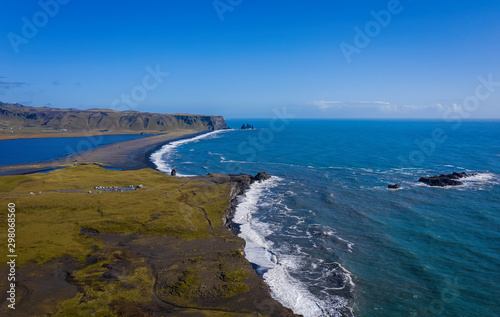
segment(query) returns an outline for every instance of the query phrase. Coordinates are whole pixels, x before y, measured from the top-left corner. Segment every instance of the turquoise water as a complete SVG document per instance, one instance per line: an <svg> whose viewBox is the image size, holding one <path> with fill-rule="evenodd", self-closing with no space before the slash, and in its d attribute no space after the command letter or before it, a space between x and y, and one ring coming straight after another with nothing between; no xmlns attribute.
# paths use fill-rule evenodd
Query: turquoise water
<svg viewBox="0 0 500 317"><path fill-rule="evenodd" d="M103 136L78 137L62 138L25 139L8 140L0 141L0 165L4 165L45 161L60 158L79 152L98 147L104 145L129 140L145 137L150 135L107 135Z"/></svg>
<svg viewBox="0 0 500 317"><path fill-rule="evenodd" d="M258 129L220 131L191 140L183 140L166 146L153 156L160 169L167 172L174 167L180 175L205 174L211 172L233 173L265 171L275 176L270 180L253 186L240 203L234 220L240 224L241 236L247 240L246 255L270 287L274 297L298 313L311 316L499 316L500 272L500 122L464 122L459 124L436 121L381 121L291 120L285 123L267 120L228 120L229 126L237 128L248 121ZM479 174L465 180L463 187L433 188L418 183L418 178L455 171ZM397 183L402 187L398 190L387 190L389 183Z"/></svg>

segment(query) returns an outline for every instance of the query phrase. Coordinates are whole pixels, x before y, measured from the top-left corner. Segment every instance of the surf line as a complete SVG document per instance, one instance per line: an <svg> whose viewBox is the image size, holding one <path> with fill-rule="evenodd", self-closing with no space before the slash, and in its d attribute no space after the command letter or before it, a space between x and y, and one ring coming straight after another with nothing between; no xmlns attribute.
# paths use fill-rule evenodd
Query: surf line
<svg viewBox="0 0 500 317"><path fill-rule="evenodd" d="M218 130L205 133L194 137L170 142L164 145L157 151L151 154L150 159L160 171L166 173L171 173L172 167L168 161L164 159L164 156L169 154L176 148L182 145L200 140L205 139L209 137L226 131L230 131L233 129L225 129L223 130ZM188 175L176 174L179 176L192 176Z"/></svg>

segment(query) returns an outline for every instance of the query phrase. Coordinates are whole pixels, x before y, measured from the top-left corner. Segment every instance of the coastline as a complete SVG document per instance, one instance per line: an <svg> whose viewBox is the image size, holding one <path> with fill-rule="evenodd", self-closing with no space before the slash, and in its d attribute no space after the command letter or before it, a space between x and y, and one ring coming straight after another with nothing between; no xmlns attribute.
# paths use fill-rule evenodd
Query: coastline
<svg viewBox="0 0 500 317"><path fill-rule="evenodd" d="M23 131L20 133L13 133L11 134L4 131L0 130L0 142L6 140L29 139L52 138L62 138L85 137L90 137L110 135L142 135L146 134L151 135L156 135L165 134L165 132L151 131L124 131L118 130L114 132L109 132L105 133L101 132L70 132L46 130L42 130L35 132L27 131L29 132Z"/></svg>
<svg viewBox="0 0 500 317"><path fill-rule="evenodd" d="M150 159L150 155L167 143L201 135L212 131L183 131L182 134L160 135L116 143L85 151L63 159L29 164L20 164L9 169L0 167L0 175L15 175L33 173L44 169L65 168L58 171L46 174L35 174L37 179L49 178L57 173L64 174L76 169L90 169L85 175L98 179L101 172L109 176L109 180L115 180L118 174L134 172L153 174L173 181L181 194L186 182L198 184L206 183L208 187L226 188L221 193L220 188L215 192L219 195L229 191L225 199L227 206L217 218L224 230L215 229L216 220L205 212L205 217L209 222L212 232L212 248L208 241L197 240L189 242L167 235L160 239L167 245L174 241L179 249L205 249L203 256L208 262L200 266L205 270L205 264L209 269L214 261L220 261L220 253L236 249L243 250L245 241L237 237L238 226L232 220L237 203L237 197L245 193L253 182L267 179L265 174L254 176L244 174L240 175L212 174L191 177L173 178L168 175L158 173L155 165ZM202 302L206 302L208 298L224 309L219 311L233 312L240 316L246 316L241 309L249 313L258 313L264 316L298 316L271 297L269 289L262 278L254 270L246 258L233 255L225 259L234 266L236 262L249 273L243 282L249 290L238 296L240 302L245 297L245 304L238 308L231 300L224 300L225 296L201 295ZM108 233L99 233L99 230L89 229L90 236L101 239L106 245L114 241L134 253L139 252L130 246L132 241L149 241L145 244L149 247L158 244L139 231L131 236L122 234L118 236ZM197 305L172 302L167 299L172 297L166 296L167 300L157 297L155 307L158 312L172 310L187 311L193 308L199 309ZM214 192L203 189L197 191L200 202L208 202L213 200ZM74 259L55 259L56 263L63 263L63 271L69 271L75 268ZM181 268L190 269L192 260L180 260L188 255L181 255L177 260ZM26 277L23 286L35 291L38 286ZM124 171L106 171L94 170L96 163L102 167L121 169ZM28 274L34 270L44 270L45 265L41 267L22 268L21 272ZM164 262L159 262L152 257L146 257L148 262L157 261L151 268L154 272L155 265L166 267ZM166 257L172 257L171 252L153 247L158 253L167 252ZM156 277L155 288L162 286ZM29 297L28 301L39 300L41 298ZM47 266L53 269L54 263L50 262ZM72 284L68 282L64 286L69 289ZM41 291L48 286L44 284L40 287ZM149 168L155 169L154 174ZM77 195L76 191L70 195ZM75 293L74 288L70 294ZM214 249L214 244L219 246ZM64 186L73 185L69 183ZM219 241L222 237L224 241ZM42 280L48 284L47 280Z"/></svg>
<svg viewBox="0 0 500 317"><path fill-rule="evenodd" d="M96 163L104 167L122 170L133 170L145 168L151 168L156 169L155 165L149 160L150 155L167 143L178 140L190 138L202 134L208 133L212 131L180 130L164 134L160 134L138 139L113 143L105 145L92 149L72 154L63 158L46 161L7 165L0 166L0 176L27 174L42 172L85 163Z"/></svg>

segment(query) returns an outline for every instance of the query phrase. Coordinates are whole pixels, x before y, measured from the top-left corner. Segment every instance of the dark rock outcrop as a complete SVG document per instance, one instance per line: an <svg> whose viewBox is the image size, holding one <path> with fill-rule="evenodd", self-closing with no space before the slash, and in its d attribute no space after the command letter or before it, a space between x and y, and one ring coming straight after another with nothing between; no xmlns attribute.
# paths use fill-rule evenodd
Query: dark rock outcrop
<svg viewBox="0 0 500 317"><path fill-rule="evenodd" d="M401 187L397 184L389 184L388 187L390 189L398 189Z"/></svg>
<svg viewBox="0 0 500 317"><path fill-rule="evenodd" d="M176 171L177 170L173 169L171 171L171 176L176 176Z"/></svg>
<svg viewBox="0 0 500 317"><path fill-rule="evenodd" d="M264 172L260 172L255 176L253 177L253 181L258 181L260 182L268 179L272 176Z"/></svg>
<svg viewBox="0 0 500 317"><path fill-rule="evenodd" d="M97 234L99 234L99 231L95 229L91 228L80 228L80 230L79 234L82 235L89 235L93 237L94 236Z"/></svg>
<svg viewBox="0 0 500 317"><path fill-rule="evenodd" d="M237 235L239 232L239 226L232 221L234 217L234 213L238 203L237 196L245 194L245 191L249 189L254 182L261 182L271 178L271 175L264 172L260 172L254 176L246 174L227 174L211 173L207 175L197 177L198 180L205 180L219 184L229 183L231 187L230 194L231 207L224 213L223 220L224 224L233 234Z"/></svg>
<svg viewBox="0 0 500 317"><path fill-rule="evenodd" d="M254 126L247 123L246 126L244 123L241 128L243 130L250 129L254 129Z"/></svg>
<svg viewBox="0 0 500 317"><path fill-rule="evenodd" d="M449 186L456 186L463 185L463 182L459 181L458 179L469 177L477 175L477 173L469 174L464 173L466 172L459 173L453 172L455 173L444 175L446 174L442 174L438 176L428 177L421 177L418 181L424 183L430 186L436 186L440 187Z"/></svg>

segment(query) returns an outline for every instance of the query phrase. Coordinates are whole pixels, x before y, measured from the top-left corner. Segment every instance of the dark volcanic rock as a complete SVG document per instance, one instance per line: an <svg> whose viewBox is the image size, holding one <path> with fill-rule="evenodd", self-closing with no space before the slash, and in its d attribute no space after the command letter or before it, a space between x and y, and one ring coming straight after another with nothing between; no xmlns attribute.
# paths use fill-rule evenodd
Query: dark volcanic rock
<svg viewBox="0 0 500 317"><path fill-rule="evenodd" d="M254 126L247 123L246 126L244 123L241 128L243 130L250 129L254 129Z"/></svg>
<svg viewBox="0 0 500 317"><path fill-rule="evenodd" d="M272 177L270 175L264 172L260 172L254 176L246 174L225 174L213 173L203 176L198 176L197 179L201 180L205 180L219 184L229 183L231 187L230 195L231 207L224 213L223 220L224 224L233 234L238 235L239 233L239 226L231 220L234 218L234 212L237 206L238 202L236 198L240 195L244 195L246 190L249 189L252 183L264 181Z"/></svg>
<svg viewBox="0 0 500 317"><path fill-rule="evenodd" d="M80 233L78 234L83 235L88 235L86 234L93 236L94 236L99 233L99 231L95 229L91 228L80 228Z"/></svg>
<svg viewBox="0 0 500 317"><path fill-rule="evenodd" d="M437 186L441 187L448 186L454 186L463 185L463 182L457 180L459 179L473 176L477 175L477 173L469 174L464 173L466 172L458 173L454 172L454 173L446 175L442 174L438 176L428 177L421 177L418 182L422 182L430 186Z"/></svg>
<svg viewBox="0 0 500 317"><path fill-rule="evenodd" d="M390 189L398 189L401 187L397 184L389 184L388 187Z"/></svg>
<svg viewBox="0 0 500 317"><path fill-rule="evenodd" d="M268 179L272 176L264 172L260 172L255 176L254 175L253 180L256 181L263 181Z"/></svg>

